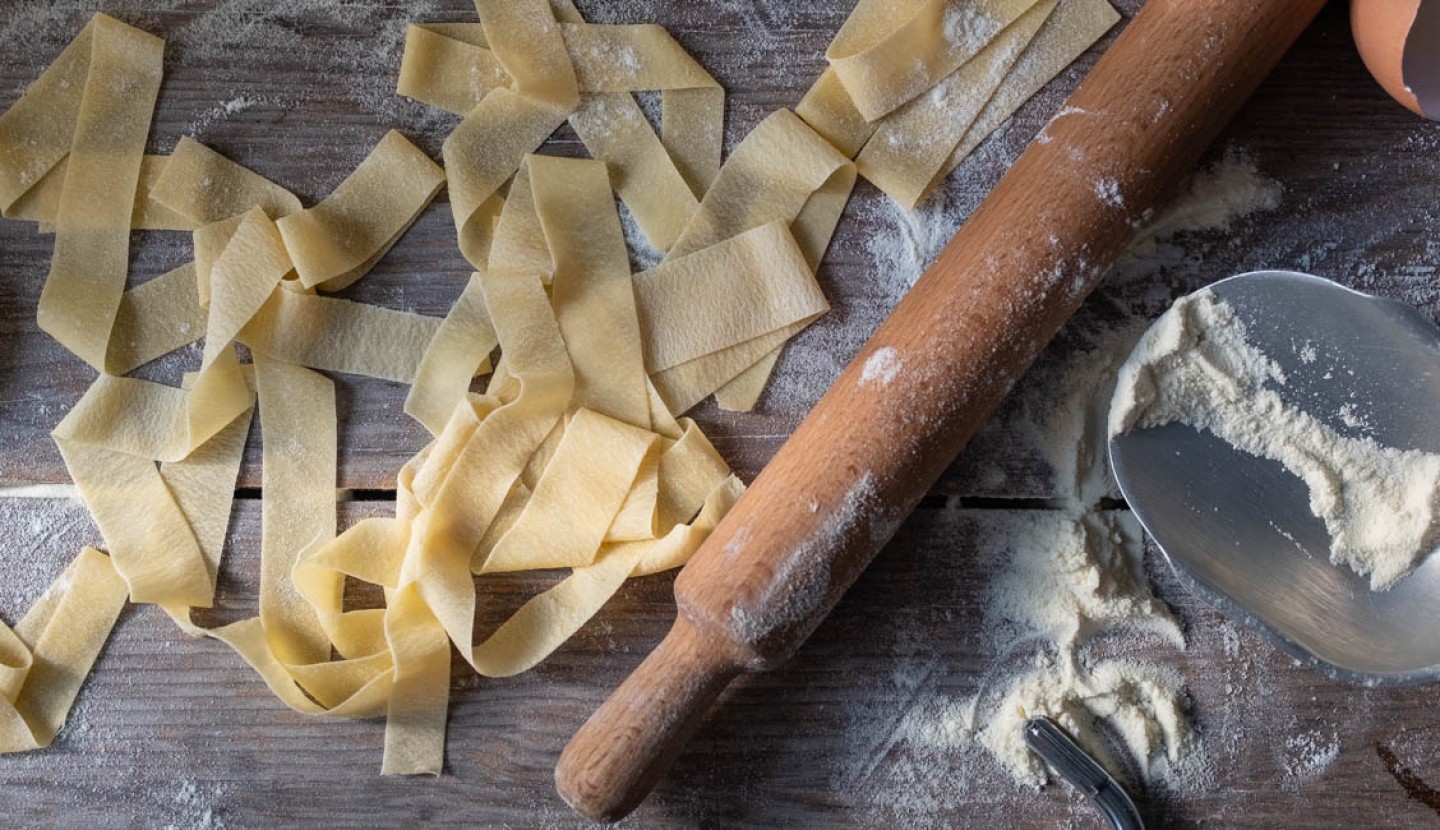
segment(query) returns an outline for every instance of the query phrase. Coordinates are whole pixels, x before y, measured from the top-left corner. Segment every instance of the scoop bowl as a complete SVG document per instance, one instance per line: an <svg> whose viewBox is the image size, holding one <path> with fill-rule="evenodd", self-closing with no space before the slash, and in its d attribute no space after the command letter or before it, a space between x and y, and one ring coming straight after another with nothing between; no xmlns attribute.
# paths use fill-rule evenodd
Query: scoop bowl
<svg viewBox="0 0 1440 830"><path fill-rule="evenodd" d="M1372 686L1412 685L1440 680L1440 557L1428 555L1413 572L1387 591L1372 592L1366 579L1329 561L1329 536L1323 522L1311 513L1306 485L1276 461L1246 454L1212 434L1179 423L1114 435L1109 442L1110 462L1121 492L1182 583L1231 618L1255 630L1301 662L1335 679ZM1249 340L1282 368L1288 381L1275 389L1286 402L1304 409L1344 435L1367 435L1384 445L1440 453L1440 330L1423 312L1400 302L1364 294L1318 277L1294 272L1266 271L1238 275L1213 284L1210 290L1233 307L1246 326Z"/></svg>

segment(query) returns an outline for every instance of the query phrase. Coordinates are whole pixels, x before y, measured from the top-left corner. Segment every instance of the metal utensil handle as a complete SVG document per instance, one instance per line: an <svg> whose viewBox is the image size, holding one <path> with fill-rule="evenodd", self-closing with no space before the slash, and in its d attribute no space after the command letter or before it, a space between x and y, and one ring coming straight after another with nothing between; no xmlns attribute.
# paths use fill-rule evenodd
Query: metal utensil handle
<svg viewBox="0 0 1440 830"><path fill-rule="evenodd" d="M1054 723L1047 718L1040 717L1028 720L1023 731L1026 745L1044 760L1059 775L1095 802L1111 821L1116 830L1144 830L1143 821L1134 803L1124 789L1088 754Z"/></svg>

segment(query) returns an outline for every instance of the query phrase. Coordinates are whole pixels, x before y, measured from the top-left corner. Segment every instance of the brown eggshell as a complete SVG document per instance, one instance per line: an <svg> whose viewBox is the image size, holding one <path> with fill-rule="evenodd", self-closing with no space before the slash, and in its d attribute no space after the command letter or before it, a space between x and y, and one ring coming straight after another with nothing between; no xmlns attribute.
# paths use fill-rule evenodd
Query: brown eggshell
<svg viewBox="0 0 1440 830"><path fill-rule="evenodd" d="M1407 41L1422 0L1352 0L1351 9L1352 32L1358 49L1365 64L1373 76L1392 97L1417 114L1424 115L1416 96L1406 85L1404 77L1404 61Z"/></svg>

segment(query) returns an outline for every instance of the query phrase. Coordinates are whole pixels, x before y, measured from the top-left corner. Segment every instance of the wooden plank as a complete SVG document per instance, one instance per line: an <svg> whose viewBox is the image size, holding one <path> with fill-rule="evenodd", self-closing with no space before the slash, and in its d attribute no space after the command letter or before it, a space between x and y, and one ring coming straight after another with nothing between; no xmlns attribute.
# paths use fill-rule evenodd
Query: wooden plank
<svg viewBox="0 0 1440 830"><path fill-rule="evenodd" d="M569 734L663 635L673 614L669 576L633 580L578 636L533 672L502 681L476 678L457 661L445 773L436 780L379 777L383 724L303 717L281 706L247 667L218 643L187 640L153 607L126 611L56 745L0 762L1 816L9 825L186 826L402 826L423 820L436 826L576 826L552 789L551 767ZM1037 793L1018 788L973 748L943 739L945 712L994 681L1001 661L984 637L985 562L1006 527L1047 511L968 511L938 505L918 512L794 660L778 672L758 676L729 695L634 822L638 826L973 826L997 820L1014 827L1101 826L1090 806L1059 785ZM1299 803L1310 827L1343 827L1361 806L1374 826L1428 826L1435 813L1405 796L1375 749L1385 745L1421 777L1440 782L1440 734L1428 728L1433 691L1355 689L1326 681L1191 599L1151 557L1161 593L1176 606L1191 640L1187 652L1120 639L1119 650L1143 648L1187 677L1207 772L1177 792L1147 791L1138 797L1153 825L1285 826ZM0 612L11 621L82 543L97 540L78 504L29 498L0 504L0 534L13 542L3 560L9 580L0 588ZM246 500L237 506L216 621L254 613L258 575L259 504ZM480 614L482 631L552 579L523 576L491 583ZM346 522L389 511L385 503L349 503L341 509Z"/></svg>

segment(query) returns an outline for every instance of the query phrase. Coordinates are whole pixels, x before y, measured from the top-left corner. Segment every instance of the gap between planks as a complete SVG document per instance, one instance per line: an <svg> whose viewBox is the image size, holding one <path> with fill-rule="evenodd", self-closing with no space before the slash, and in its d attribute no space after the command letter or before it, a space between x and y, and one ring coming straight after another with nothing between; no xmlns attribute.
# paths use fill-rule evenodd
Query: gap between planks
<svg viewBox="0 0 1440 830"><path fill-rule="evenodd" d="M916 505L915 510L932 510L951 509L974 510L1051 511L1071 509L1072 505L1062 498L1044 498L926 495ZM32 484L0 487L0 500L24 498L47 499L79 499L78 491L73 484ZM336 488L336 502L381 502L394 501L396 493L395 489L379 488ZM263 500L263 489L258 487L239 487L233 492L236 500ZM1129 510L1124 499L1106 497L1096 505L1102 511Z"/></svg>

